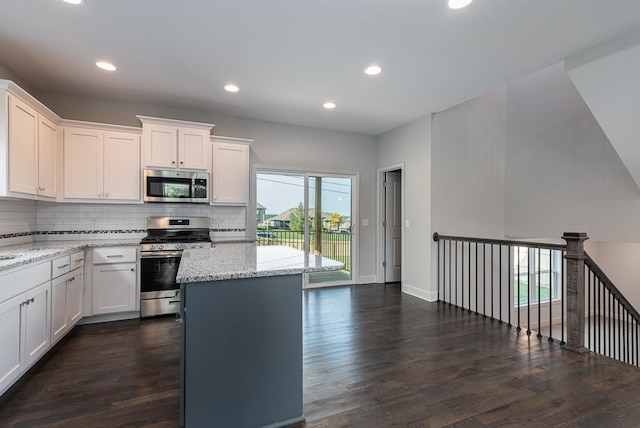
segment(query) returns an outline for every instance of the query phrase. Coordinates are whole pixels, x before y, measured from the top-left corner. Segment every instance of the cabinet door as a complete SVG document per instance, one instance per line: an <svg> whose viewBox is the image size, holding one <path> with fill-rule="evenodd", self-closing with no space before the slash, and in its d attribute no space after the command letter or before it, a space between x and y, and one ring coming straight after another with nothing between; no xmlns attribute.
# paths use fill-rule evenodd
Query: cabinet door
<svg viewBox="0 0 640 428"><path fill-rule="evenodd" d="M172 168L177 168L177 135L176 128L170 126L145 124L143 127L143 137L145 149L145 167Z"/></svg>
<svg viewBox="0 0 640 428"><path fill-rule="evenodd" d="M24 326L25 336L25 365L29 366L36 361L49 349L50 341L50 314L49 310L50 306L50 281L28 291L26 297L28 303L23 306L25 322Z"/></svg>
<svg viewBox="0 0 640 428"><path fill-rule="evenodd" d="M57 164L56 159L57 149L57 127L53 122L41 116L39 117L38 140L38 195L53 198L57 197Z"/></svg>
<svg viewBox="0 0 640 428"><path fill-rule="evenodd" d="M89 129L75 128L65 128L64 133L64 197L79 199L102 199L103 195L103 132Z"/></svg>
<svg viewBox="0 0 640 428"><path fill-rule="evenodd" d="M210 144L210 131L206 130L186 128L178 128L178 152L179 168L190 169L196 169L207 170L208 158L208 148Z"/></svg>
<svg viewBox="0 0 640 428"><path fill-rule="evenodd" d="M133 134L113 132L106 132L104 136L104 193L105 199L140 201L141 181L140 146L140 136Z"/></svg>
<svg viewBox="0 0 640 428"><path fill-rule="evenodd" d="M68 280L66 276L53 280L51 286L52 291L51 320L51 338L52 342L57 342L68 331L67 312L67 288Z"/></svg>
<svg viewBox="0 0 640 428"><path fill-rule="evenodd" d="M73 327L83 316L83 274L82 269L79 269L72 278L68 279L67 286L66 296L67 322L69 328Z"/></svg>
<svg viewBox="0 0 640 428"><path fill-rule="evenodd" d="M245 145L226 143L214 143L213 168L213 191L211 203L216 204L247 205L249 196L249 148Z"/></svg>
<svg viewBox="0 0 640 428"><path fill-rule="evenodd" d="M37 145L38 115L36 111L27 104L14 97L10 97L9 112L9 127L8 131L9 147L9 191L35 195L37 188L37 170L36 170L38 151Z"/></svg>
<svg viewBox="0 0 640 428"><path fill-rule="evenodd" d="M26 300L26 295L23 293L0 304L0 339L0 394L4 392L21 372L23 365L21 358L23 343L21 339L22 332L21 313L22 308Z"/></svg>
<svg viewBox="0 0 640 428"><path fill-rule="evenodd" d="M99 314L132 311L136 309L136 288L137 270L135 264L111 264L95 266L93 270L93 314Z"/></svg>

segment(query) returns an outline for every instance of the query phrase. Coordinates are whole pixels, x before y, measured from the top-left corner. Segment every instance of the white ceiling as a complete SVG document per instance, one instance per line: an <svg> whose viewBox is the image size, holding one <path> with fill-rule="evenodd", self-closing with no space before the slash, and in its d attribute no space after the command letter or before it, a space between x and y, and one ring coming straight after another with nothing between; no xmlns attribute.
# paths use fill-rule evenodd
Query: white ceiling
<svg viewBox="0 0 640 428"><path fill-rule="evenodd" d="M440 111L484 92L558 62L564 58L640 26L640 0L476 0L464 10L449 10L445 0L87 0L82 6L73 6L58 0L4 0L0 12L0 61L37 89L177 107L207 112L373 135L377 135L432 112ZM110 59L119 69L111 75L94 67L97 59ZM379 63L385 70L377 77L364 76L362 69L372 63ZM234 95L221 89L226 82L234 82L242 89ZM329 99L337 103L336 110L326 111L321 105Z"/></svg>

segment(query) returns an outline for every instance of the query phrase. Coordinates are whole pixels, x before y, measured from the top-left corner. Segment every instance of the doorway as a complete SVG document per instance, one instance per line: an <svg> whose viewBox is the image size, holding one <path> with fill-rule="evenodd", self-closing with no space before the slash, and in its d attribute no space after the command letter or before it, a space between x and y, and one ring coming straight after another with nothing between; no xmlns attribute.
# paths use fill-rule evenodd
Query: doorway
<svg viewBox="0 0 640 428"><path fill-rule="evenodd" d="M396 165L378 170L378 202L378 210L380 220L378 230L378 250L379 258L378 277L381 283L402 282L403 238L404 210L403 189L403 165Z"/></svg>

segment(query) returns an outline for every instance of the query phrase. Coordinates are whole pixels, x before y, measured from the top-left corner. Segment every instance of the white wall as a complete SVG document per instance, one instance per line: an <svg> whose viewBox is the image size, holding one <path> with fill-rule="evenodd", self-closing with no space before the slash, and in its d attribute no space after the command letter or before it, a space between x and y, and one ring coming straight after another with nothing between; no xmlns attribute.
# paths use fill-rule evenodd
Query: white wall
<svg viewBox="0 0 640 428"><path fill-rule="evenodd" d="M428 115L380 136L378 143L378 167L383 168L404 162L403 176L404 196L404 218L409 221L409 227L403 229L402 291L409 294L431 301L436 300L437 291L432 279L432 239L430 202L431 198L431 116Z"/></svg>
<svg viewBox="0 0 640 428"><path fill-rule="evenodd" d="M636 309L640 308L640 262L640 244L636 243L602 242L593 241L589 246L584 245L587 252L610 279L615 287L619 289L627 299Z"/></svg>
<svg viewBox="0 0 640 428"><path fill-rule="evenodd" d="M294 126L163 106L128 103L102 99L40 91L33 95L63 118L123 125L141 126L135 115L143 115L212 123L216 124L212 134L255 139L251 147L250 160L251 164L342 172L360 173L359 194L360 198L359 213L361 218L375 219L375 176L377 151L376 138L362 135ZM360 253L359 276L366 282L375 275L375 232L372 222L370 227L360 227L359 242ZM249 221L256 217L248 214Z"/></svg>
<svg viewBox="0 0 640 428"><path fill-rule="evenodd" d="M433 231L445 235L491 238L504 238L505 145L506 113L506 89L503 87L485 94L433 116L432 157L432 198L431 203L432 225Z"/></svg>
<svg viewBox="0 0 640 428"><path fill-rule="evenodd" d="M588 108L564 71L561 63L508 85L507 142L505 210L505 228L507 236L557 238L565 232L587 232L591 240L602 241L640 242L640 191Z"/></svg>

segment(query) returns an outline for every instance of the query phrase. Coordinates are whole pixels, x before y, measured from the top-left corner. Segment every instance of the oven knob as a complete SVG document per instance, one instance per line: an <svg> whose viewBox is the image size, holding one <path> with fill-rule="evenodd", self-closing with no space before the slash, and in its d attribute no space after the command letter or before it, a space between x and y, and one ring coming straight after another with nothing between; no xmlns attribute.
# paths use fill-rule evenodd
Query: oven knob
<svg viewBox="0 0 640 428"><path fill-rule="evenodd" d="M154 245L150 245L149 249L152 251L155 250L156 246Z"/></svg>
<svg viewBox="0 0 640 428"><path fill-rule="evenodd" d="M204 244L201 243L199 246L200 248L204 248Z"/></svg>
<svg viewBox="0 0 640 428"><path fill-rule="evenodd" d="M158 247L158 249L162 250L162 248L163 250L165 246L162 244L161 243Z"/></svg>
<svg viewBox="0 0 640 428"><path fill-rule="evenodd" d="M196 248L196 244L191 244L191 248Z"/></svg>
<svg viewBox="0 0 640 428"><path fill-rule="evenodd" d="M177 243L179 244L175 244L175 249L180 249L181 248L181 244Z"/></svg>

